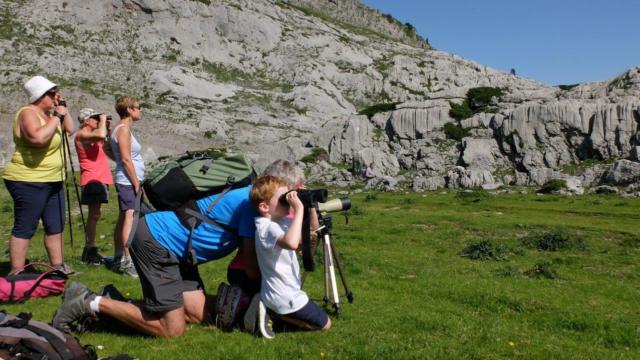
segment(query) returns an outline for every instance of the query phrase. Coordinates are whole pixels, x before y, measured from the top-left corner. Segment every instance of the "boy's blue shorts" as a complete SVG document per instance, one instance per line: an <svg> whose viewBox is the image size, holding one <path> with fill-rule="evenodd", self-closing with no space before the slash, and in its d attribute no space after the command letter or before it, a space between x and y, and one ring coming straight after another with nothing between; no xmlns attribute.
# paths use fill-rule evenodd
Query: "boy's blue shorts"
<svg viewBox="0 0 640 360"><path fill-rule="evenodd" d="M284 321L287 321L287 318L292 318L296 320L302 321L308 325L305 330L318 330L322 329L328 324L329 318L326 312L314 302L310 299L305 306L299 310L290 314L280 315Z"/></svg>

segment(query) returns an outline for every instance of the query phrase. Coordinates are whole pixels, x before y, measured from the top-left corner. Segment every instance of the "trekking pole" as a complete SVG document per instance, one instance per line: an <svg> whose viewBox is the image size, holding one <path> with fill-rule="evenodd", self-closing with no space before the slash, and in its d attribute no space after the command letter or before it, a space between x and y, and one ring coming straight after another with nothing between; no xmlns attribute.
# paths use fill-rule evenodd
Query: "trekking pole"
<svg viewBox="0 0 640 360"><path fill-rule="evenodd" d="M66 177L64 176L64 172L67 172L67 163L68 165L67 158L65 148L68 145L66 141L66 132L64 128L61 130L62 136L62 146L63 166L62 171L64 182L66 197L67 213L68 217L70 240L72 249L74 247L73 238L72 221L70 201L71 201L69 193L68 184L68 176ZM64 236L61 242L63 242L62 246L64 249Z"/></svg>
<svg viewBox="0 0 640 360"><path fill-rule="evenodd" d="M81 198L77 181L75 177L72 158L68 138L66 132L64 134L64 142L65 140L68 155L74 187L75 188L76 198L78 204L83 230L86 237L86 224L84 216L81 202Z"/></svg>

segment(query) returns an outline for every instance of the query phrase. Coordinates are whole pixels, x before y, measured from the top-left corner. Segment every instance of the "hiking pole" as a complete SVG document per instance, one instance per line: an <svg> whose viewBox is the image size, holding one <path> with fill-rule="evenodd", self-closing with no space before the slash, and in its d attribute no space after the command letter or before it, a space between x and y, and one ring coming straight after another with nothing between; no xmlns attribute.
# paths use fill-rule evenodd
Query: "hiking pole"
<svg viewBox="0 0 640 360"><path fill-rule="evenodd" d="M70 168L71 168L71 177L72 177L76 195L76 199L78 204L83 230L86 237L86 224L80 199L80 194L78 185L75 177L72 158L68 138L66 132L64 132L64 141L66 145ZM73 241L72 243L72 249L73 247Z"/></svg>
<svg viewBox="0 0 640 360"><path fill-rule="evenodd" d="M71 202L68 186L68 176L65 177L64 174L67 170L67 165L68 165L65 147L69 144L65 141L66 137L66 132L63 127L62 132L62 149L63 163L62 174L64 179L64 183L66 195L66 201L68 218L70 239L72 249L74 247L73 242L72 217L71 214L70 200ZM63 245L62 243L62 248L64 248L64 236L62 239Z"/></svg>

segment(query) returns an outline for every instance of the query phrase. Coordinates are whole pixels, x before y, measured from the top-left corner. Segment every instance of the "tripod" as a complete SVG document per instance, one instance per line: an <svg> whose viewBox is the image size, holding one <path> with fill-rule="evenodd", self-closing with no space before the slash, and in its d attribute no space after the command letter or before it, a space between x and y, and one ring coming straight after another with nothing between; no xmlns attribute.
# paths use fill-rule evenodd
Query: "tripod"
<svg viewBox="0 0 640 360"><path fill-rule="evenodd" d="M322 244L324 280L324 294L323 301L326 306L331 305L336 316L339 316L341 312L340 300L335 272L336 266L349 304L353 302L353 295L348 285L344 272L343 265L339 257L334 243L331 238L332 232L332 219L331 215L323 214L317 209L316 209L320 226L316 231L318 232L318 247L316 247L316 253ZM306 266L309 262L304 256L304 248L303 250L303 259L305 263L305 272L302 281L302 285L309 271L314 271ZM311 240L305 237L305 242ZM305 214L307 217L308 210Z"/></svg>

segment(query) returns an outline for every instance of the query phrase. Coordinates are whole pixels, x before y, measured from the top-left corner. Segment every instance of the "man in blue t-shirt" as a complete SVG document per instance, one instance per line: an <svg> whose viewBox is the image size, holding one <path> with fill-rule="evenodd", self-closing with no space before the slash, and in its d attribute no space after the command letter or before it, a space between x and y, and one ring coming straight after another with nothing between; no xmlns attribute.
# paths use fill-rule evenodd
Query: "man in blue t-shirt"
<svg viewBox="0 0 640 360"><path fill-rule="evenodd" d="M207 305L203 283L199 275L197 266L187 257L189 232L173 211L159 211L151 213L140 219L130 250L142 287L144 299L140 305L97 295L79 282L72 283L65 291L63 303L54 316L52 323L58 329L69 331L71 323L88 314L104 313L142 332L156 336L173 337L182 335L188 323L205 323L211 321ZM257 214L249 199L250 186L229 191L208 211L209 206L219 195L213 195L195 202L200 212L222 226L202 223L193 231L191 243L198 264L223 257L240 246L244 249L244 253L255 256L253 240L255 231L254 219ZM255 260L249 263L256 269L246 269L247 273L259 274Z"/></svg>

